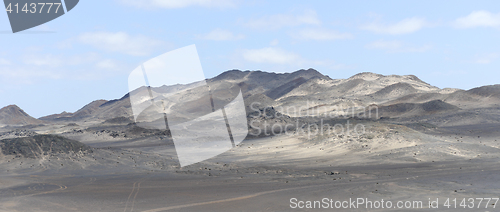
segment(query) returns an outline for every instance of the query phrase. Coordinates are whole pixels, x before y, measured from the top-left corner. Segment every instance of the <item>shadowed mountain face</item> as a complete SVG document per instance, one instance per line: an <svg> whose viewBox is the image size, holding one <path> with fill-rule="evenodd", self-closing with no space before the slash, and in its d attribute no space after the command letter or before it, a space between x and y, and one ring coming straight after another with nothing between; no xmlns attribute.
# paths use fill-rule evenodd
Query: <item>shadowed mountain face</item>
<svg viewBox="0 0 500 212"><path fill-rule="evenodd" d="M300 77L298 78L293 80L289 82L274 89L267 91L266 94L269 97L273 99L276 99L286 94L295 88L302 84L306 82L307 80L302 77Z"/></svg>
<svg viewBox="0 0 500 212"><path fill-rule="evenodd" d="M396 117L407 117L428 115L445 112L456 111L460 110L460 108L450 104L444 102L440 100L434 100L429 102L421 103L400 103L386 106L382 106L378 107L378 112L380 117L389 117L387 118ZM370 111L372 114L376 112L375 110Z"/></svg>
<svg viewBox="0 0 500 212"><path fill-rule="evenodd" d="M497 85L481 86L483 87L474 88L470 90L467 91L467 93L474 95L476 95L486 97L493 97L500 98L500 84L495 84Z"/></svg>
<svg viewBox="0 0 500 212"><path fill-rule="evenodd" d="M16 105L10 105L0 109L0 125L32 125L41 124L44 122L42 121L34 118L29 115Z"/></svg>
<svg viewBox="0 0 500 212"><path fill-rule="evenodd" d="M458 89L441 89L426 83L414 75L384 75L366 72L357 74L347 79L332 79L313 69L301 70L291 73L271 73L259 71L250 71L230 70L205 81L210 88L215 109L220 108L232 101L239 93L240 89L243 94L248 113L252 112L249 106L253 103L259 108L271 107L300 108L304 112L315 110L327 113L334 107L341 110L353 107L366 107L370 105L380 105L383 112L393 117L401 117L427 115L433 110L426 107L441 108L434 112L454 111L458 108L469 109L500 106L500 85L483 86L466 91ZM0 110L0 124L21 125L43 123L39 120L50 122L81 122L90 121L114 123L119 116L123 123L133 121L129 94L125 94L122 98L108 101L104 100L95 100L74 113L65 112L43 117L38 120L31 117L15 106L10 106ZM174 85L155 87L151 89L154 94L171 95L170 100L175 99L168 107L174 111L180 109L201 114L212 111L198 103L208 97L198 86L198 81L185 85ZM180 120L189 119L186 114L178 114L174 113L169 115ZM285 114L291 116L295 114Z"/></svg>

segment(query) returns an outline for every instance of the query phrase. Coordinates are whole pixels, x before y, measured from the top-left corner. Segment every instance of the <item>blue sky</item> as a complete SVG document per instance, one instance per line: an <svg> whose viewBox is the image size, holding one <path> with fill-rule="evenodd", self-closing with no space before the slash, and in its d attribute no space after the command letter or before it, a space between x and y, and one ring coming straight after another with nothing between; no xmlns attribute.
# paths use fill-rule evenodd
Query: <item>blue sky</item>
<svg viewBox="0 0 500 212"><path fill-rule="evenodd" d="M273 72L291 72L304 68L314 68L332 78L346 78L360 72L372 72L382 74L413 74L434 86L467 89L479 86L500 83L500 2L496 1L292 1L194 0L116 0L94 1L82 1L72 10L64 16L45 24L20 33L11 34L7 13L0 13L0 107L15 103L35 118L64 111L73 112L93 100L119 98L128 92L127 81L128 74L142 62L166 52L192 44L196 44L206 77L213 77L229 69L258 70Z"/></svg>

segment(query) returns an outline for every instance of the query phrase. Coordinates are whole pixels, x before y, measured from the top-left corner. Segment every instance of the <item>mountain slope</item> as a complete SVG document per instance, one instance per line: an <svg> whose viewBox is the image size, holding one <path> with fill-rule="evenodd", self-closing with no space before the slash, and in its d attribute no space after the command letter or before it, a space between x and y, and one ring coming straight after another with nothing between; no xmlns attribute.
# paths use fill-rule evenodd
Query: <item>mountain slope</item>
<svg viewBox="0 0 500 212"><path fill-rule="evenodd" d="M0 109L0 125L32 125L41 124L44 122L42 121L34 118L29 115L16 105L10 105Z"/></svg>
<svg viewBox="0 0 500 212"><path fill-rule="evenodd" d="M212 92L216 108L226 104L236 97L241 89L245 98L281 87L282 93L286 93L288 90L293 89L293 85L312 78L328 78L317 71L313 69L301 70L291 73L285 73L281 74L258 71L250 71L230 70L206 81ZM118 117L132 117L133 115L131 107L129 94L122 96L122 98L108 101L104 100L98 100L90 103L74 113L68 113L58 114L42 117L41 120L52 121L81 121L98 120L103 121ZM198 92L199 88L192 86L198 84L195 82L188 85L179 85L163 86L156 88L152 88L153 93L166 93L174 94L175 98L184 100L181 104L172 106L172 108L182 108L188 110L197 110L197 105L189 104L199 102L204 96L205 92Z"/></svg>
<svg viewBox="0 0 500 212"><path fill-rule="evenodd" d="M429 102L421 103L400 103L386 106L382 106L378 107L378 113L378 117L388 117L392 118L399 117L406 117L428 115L444 112L455 111L460 110L460 108L442 101L443 100L434 100ZM377 112L375 109L371 111L372 114Z"/></svg>
<svg viewBox="0 0 500 212"><path fill-rule="evenodd" d="M273 99L277 99L282 96L286 94L295 88L302 84L306 82L307 80L302 77L297 78L289 82L274 89L270 90L266 92L266 95Z"/></svg>
<svg viewBox="0 0 500 212"><path fill-rule="evenodd" d="M302 69L291 73L273 73L258 71L248 71L232 70L224 72L213 78L206 80L206 85L210 88L213 106L217 109L222 107L232 101L241 91L247 106L254 102L262 103L259 107L271 106L288 108L293 107L306 111L311 109L327 112L331 111L335 107L343 109L365 107L370 105L389 106L396 107L403 110L401 114L409 115L421 112L425 114L430 113L422 108L426 103L433 102L439 104L444 103L464 109L483 107L500 106L500 85L484 86L466 91L457 89L440 89L425 82L413 75L384 75L367 72L357 74L347 79L332 79L313 69ZM168 116L183 118L189 117L185 111L194 112L196 117L211 112L212 108L206 104L209 93L202 86L205 82L194 82L186 85L175 85L156 87L151 89L153 95L157 98L166 100L164 107L171 111L181 111L177 113L172 113ZM125 94L122 98L108 101L104 100L98 100L90 103L74 113L62 113L39 118L46 121L70 121L74 122L87 121L94 121L101 122L118 117L129 119L133 116L129 94ZM138 101L147 101L147 97ZM396 108L386 108L391 110Z"/></svg>
<svg viewBox="0 0 500 212"><path fill-rule="evenodd" d="M392 99L397 97L406 95L416 93L419 91L416 89L411 85L407 83L397 83L388 86L374 93L373 96L378 97L376 98Z"/></svg>

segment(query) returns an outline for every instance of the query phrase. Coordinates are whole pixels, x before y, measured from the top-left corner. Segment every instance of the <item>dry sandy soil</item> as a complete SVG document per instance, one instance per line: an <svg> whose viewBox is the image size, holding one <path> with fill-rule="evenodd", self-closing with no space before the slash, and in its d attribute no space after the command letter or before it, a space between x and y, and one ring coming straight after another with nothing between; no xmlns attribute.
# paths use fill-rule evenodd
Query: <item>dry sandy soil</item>
<svg viewBox="0 0 500 212"><path fill-rule="evenodd" d="M180 168L176 159L175 149L167 137L156 132L142 133L148 135L136 135L125 125L106 126L109 129L123 129L128 138L113 137L105 132L89 130L81 133L64 128L63 136L84 141L91 146L97 147L92 153L47 155L32 159L5 155L0 160L0 211L295 211L319 211L342 210L360 211L389 210L364 207L345 209L326 208L306 209L292 208L291 199L295 198L299 201L321 201L325 198L341 201L365 197L373 201L423 201L423 208L428 208L429 199L439 199L439 211L445 210L444 201L448 198L498 198L500 186L499 165L500 149L495 139L499 137L498 125L481 125L454 127L430 128L415 130L404 125L357 120L366 126L366 134L360 136L318 134L314 136L292 132L288 134L248 139L230 151L203 162ZM455 211L495 211L492 201L487 209L472 209L459 207L446 210ZM390 211L422 210L418 209L395 208ZM153 149L163 148L162 155L155 154Z"/></svg>

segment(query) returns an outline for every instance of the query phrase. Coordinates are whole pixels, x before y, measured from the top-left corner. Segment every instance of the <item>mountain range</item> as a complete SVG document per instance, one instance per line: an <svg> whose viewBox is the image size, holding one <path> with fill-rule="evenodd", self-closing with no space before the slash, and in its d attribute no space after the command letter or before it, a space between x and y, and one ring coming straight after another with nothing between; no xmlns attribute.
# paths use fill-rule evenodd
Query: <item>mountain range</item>
<svg viewBox="0 0 500 212"><path fill-rule="evenodd" d="M254 102L258 101L260 106L267 106L287 108L302 108L303 112L315 112L319 111L325 113L331 112L333 106L337 109L354 108L364 108L377 105L380 112L379 116L393 118L404 118L427 115L444 112L452 112L457 113L476 109L500 107L500 85L491 85L465 90L449 88L440 89L425 82L413 75L384 75L367 72L357 74L347 79L333 79L313 69L303 69L290 73L271 73L259 71L250 71L230 70L206 81L211 89L215 105L221 107L231 101L241 90L247 106ZM73 113L63 112L59 114L53 114L36 119L30 116L17 106L11 105L0 109L0 125L29 125L46 124L62 122L79 122L96 121L101 122L120 117L132 120L132 113L129 94L125 94L122 98L113 100L97 100L90 103ZM152 92L175 92L192 89L189 85L173 85L152 88ZM187 100L184 104L176 105L194 111L198 109L196 104ZM189 96L182 96L179 98L194 100L203 94L195 92ZM286 114L293 117L297 114Z"/></svg>

